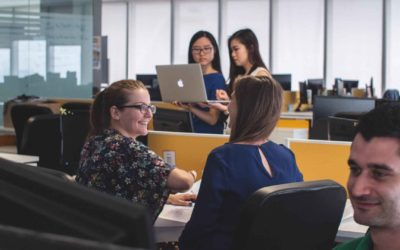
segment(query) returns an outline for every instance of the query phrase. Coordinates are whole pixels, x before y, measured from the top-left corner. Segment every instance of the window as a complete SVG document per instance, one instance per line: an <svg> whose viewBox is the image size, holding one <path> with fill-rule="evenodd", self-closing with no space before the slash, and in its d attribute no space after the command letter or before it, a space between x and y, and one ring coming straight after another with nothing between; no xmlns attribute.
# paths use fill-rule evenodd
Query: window
<svg viewBox="0 0 400 250"><path fill-rule="evenodd" d="M382 44L382 0L329 0L328 26L327 71L327 87L332 87L335 77L339 77L345 79L352 79L359 80L359 87L363 88L368 82L368 85L372 76L373 77L376 97L381 95L381 86Z"/></svg>
<svg viewBox="0 0 400 250"><path fill-rule="evenodd" d="M208 31L213 34L216 40L218 40L218 1L212 0L175 0L174 19L174 40L174 63L178 64L187 63L188 61L188 48L192 35L198 31L203 30Z"/></svg>
<svg viewBox="0 0 400 250"><path fill-rule="evenodd" d="M109 63L109 82L111 83L115 81L127 78L126 66L127 64L127 4L119 2L102 2L102 32L103 36L107 36L107 48Z"/></svg>
<svg viewBox="0 0 400 250"><path fill-rule="evenodd" d="M288 73L292 74L292 90L297 90L299 81L311 78L323 78L323 61L324 11L324 1L316 0L305 0L301 1L283 0L273 1L273 15L272 70L273 74L283 74Z"/></svg>
<svg viewBox="0 0 400 250"><path fill-rule="evenodd" d="M400 76L398 70L400 67L400 6L400 2L395 0L389 0L387 7L388 12L387 19L387 67L386 74L387 72L386 85L386 89L400 89Z"/></svg>
<svg viewBox="0 0 400 250"><path fill-rule="evenodd" d="M260 50L264 62L269 66L269 39L270 35L269 24L269 0L250 0L246 1L236 0L222 0L222 35L220 44L221 60L223 71L226 78L229 76L229 59L227 43L230 35L240 29L249 28L253 30L257 37L259 42Z"/></svg>
<svg viewBox="0 0 400 250"><path fill-rule="evenodd" d="M171 52L171 45L170 41L171 33L170 29L171 27L171 10L170 1L166 0L146 1L148 0L140 0L138 1L130 2L130 9L129 13L130 18L129 23L129 67L128 78L135 78L136 74L151 73L155 73L155 65L162 64L170 64Z"/></svg>

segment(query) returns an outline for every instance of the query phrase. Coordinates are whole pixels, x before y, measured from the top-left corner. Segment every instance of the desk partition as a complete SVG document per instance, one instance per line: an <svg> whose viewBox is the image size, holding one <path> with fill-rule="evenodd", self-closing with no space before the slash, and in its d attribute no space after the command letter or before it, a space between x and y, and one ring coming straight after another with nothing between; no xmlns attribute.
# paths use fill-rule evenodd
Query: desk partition
<svg viewBox="0 0 400 250"><path fill-rule="evenodd" d="M288 145L295 155L297 163L304 177L305 181L325 179L332 179L346 187L349 172L349 168L347 162L350 152L351 142L327 141L317 140L288 139Z"/></svg>
<svg viewBox="0 0 400 250"><path fill-rule="evenodd" d="M148 138L148 146L159 155L163 158L165 152L174 152L175 156L175 162L177 167L187 170L195 170L198 174L197 178L201 179L203 170L209 153L211 151L215 148L228 142L229 136L227 135L200 134L190 133L179 133L155 131L149 131Z"/></svg>

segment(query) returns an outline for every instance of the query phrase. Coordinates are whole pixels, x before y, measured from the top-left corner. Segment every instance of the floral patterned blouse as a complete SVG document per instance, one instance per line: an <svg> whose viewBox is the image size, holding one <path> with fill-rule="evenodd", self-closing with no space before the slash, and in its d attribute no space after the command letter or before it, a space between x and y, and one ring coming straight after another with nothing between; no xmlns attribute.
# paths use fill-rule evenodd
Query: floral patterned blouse
<svg viewBox="0 0 400 250"><path fill-rule="evenodd" d="M155 153L142 143L131 138L123 136L117 131L113 129L106 129L102 134L91 137L85 144L81 153L81 157L76 179L77 182L84 185L134 202L138 202L146 206L150 211L154 222L162 209L168 197L169 193L167 186L167 178L173 167L166 163Z"/></svg>

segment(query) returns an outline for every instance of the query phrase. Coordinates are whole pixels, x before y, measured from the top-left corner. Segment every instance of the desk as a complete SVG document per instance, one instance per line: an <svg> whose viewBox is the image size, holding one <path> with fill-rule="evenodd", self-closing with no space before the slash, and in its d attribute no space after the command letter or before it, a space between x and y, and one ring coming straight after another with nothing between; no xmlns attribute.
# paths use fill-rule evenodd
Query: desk
<svg viewBox="0 0 400 250"><path fill-rule="evenodd" d="M177 241L183 230L186 223L190 218L192 211L193 207L181 207L167 204L155 222L154 227L156 242L164 242ZM363 236L367 230L368 227L357 223L353 220L353 209L349 200L347 200L341 223L338 230L336 237L336 242L343 242L358 238Z"/></svg>
<svg viewBox="0 0 400 250"><path fill-rule="evenodd" d="M16 162L25 164L29 164L36 163L39 161L39 157L37 156L24 155L7 153L0 153L0 158L6 159L7 160Z"/></svg>
<svg viewBox="0 0 400 250"><path fill-rule="evenodd" d="M15 132L13 128L6 128L2 126L0 126L0 146L3 146L16 145L16 141Z"/></svg>

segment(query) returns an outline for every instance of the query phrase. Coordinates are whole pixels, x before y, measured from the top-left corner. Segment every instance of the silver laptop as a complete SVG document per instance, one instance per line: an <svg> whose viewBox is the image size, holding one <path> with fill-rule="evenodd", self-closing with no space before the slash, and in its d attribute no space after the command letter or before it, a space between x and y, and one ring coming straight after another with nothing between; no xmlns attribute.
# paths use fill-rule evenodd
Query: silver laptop
<svg viewBox="0 0 400 250"><path fill-rule="evenodd" d="M157 75L159 83L162 101L167 102L177 101L180 102L226 102L228 101L211 100L207 100L207 95L200 64L182 64L180 65L157 65L156 67Z"/></svg>

